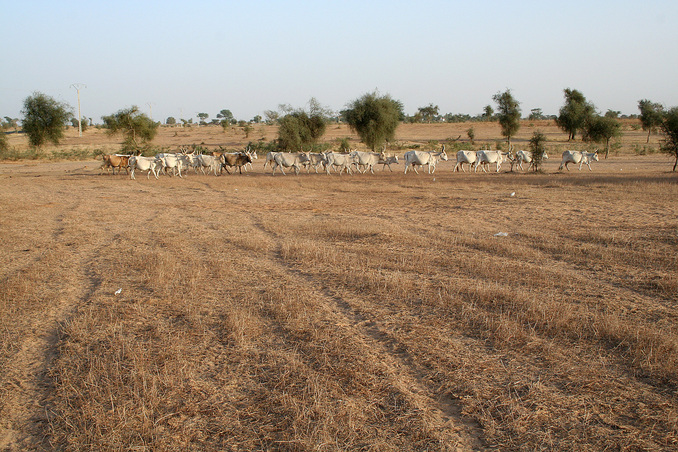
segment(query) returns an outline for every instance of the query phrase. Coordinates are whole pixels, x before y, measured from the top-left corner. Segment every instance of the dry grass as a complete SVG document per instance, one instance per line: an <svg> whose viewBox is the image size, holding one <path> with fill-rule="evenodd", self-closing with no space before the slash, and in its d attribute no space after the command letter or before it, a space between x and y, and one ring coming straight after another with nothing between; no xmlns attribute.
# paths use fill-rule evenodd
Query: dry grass
<svg viewBox="0 0 678 452"><path fill-rule="evenodd" d="M678 450L678 252L678 184L662 156L625 157L598 162L593 172L552 173L558 162L548 162L546 174L452 174L452 163L441 164L434 176L381 172L373 176L306 175L281 177L263 173L259 161L248 175L131 181L125 176L99 176L95 162L0 164L0 239L6 252L0 258L0 367L0 434L2 449L132 450Z"/></svg>

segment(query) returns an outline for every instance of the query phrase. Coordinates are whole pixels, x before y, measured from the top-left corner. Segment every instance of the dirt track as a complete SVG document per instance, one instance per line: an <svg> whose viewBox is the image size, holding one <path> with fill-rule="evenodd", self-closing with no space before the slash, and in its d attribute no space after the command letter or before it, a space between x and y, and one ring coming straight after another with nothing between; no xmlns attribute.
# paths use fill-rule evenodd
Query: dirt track
<svg viewBox="0 0 678 452"><path fill-rule="evenodd" d="M557 317L591 321L591 329L600 328L607 312L634 328L658 328L667 339L659 347L676 346L676 245L678 237L678 187L665 157L618 158L594 163L594 172L553 173L559 162L548 161L545 175L489 174L452 174L452 163L440 164L436 175L389 173L350 176L307 175L271 177L256 164L254 173L224 177L196 176L130 181L127 176L98 175L98 162L0 164L0 188L3 296L0 415L0 448L10 450L56 447L245 448L346 448L475 450L520 448L517 444L558 449L633 444L641 448L675 448L675 369L642 358L621 332L600 338ZM532 298L559 305L559 315L544 308L541 321L526 307ZM600 417L584 421L586 409ZM643 406L656 411L649 419Z"/></svg>

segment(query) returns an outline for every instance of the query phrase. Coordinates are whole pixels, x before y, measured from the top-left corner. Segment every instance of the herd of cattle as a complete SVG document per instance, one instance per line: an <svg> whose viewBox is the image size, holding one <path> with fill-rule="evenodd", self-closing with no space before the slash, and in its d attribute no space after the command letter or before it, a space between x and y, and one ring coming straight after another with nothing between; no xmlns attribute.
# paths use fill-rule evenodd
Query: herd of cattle
<svg viewBox="0 0 678 452"><path fill-rule="evenodd" d="M191 169L196 173L220 175L224 170L231 174L230 168L240 172L252 167L252 161L259 158L256 152L249 149L243 151L230 153L224 152L214 152L210 154L187 153L185 149L177 153L162 153L152 157L116 154L103 156L102 170L126 170L134 180L136 171L146 172L149 179L152 173L157 180L160 174L184 176L181 173ZM274 175L278 169L284 175L286 169L292 169L297 175L304 167L308 173L312 167L317 174L319 167L329 175L332 171L351 174L355 171L362 173L369 171L374 175L374 168L381 164L383 171L387 165L392 172L391 164L399 164L399 157L380 152L366 152L354 150L348 153L328 152L321 153L301 152L269 152L265 157L264 170L269 164ZM477 172L479 167L486 172L490 165L495 165L498 173L503 162L509 162L512 171L514 166L523 170L523 163L529 164L528 171L534 164L532 152L521 150L515 153L493 150L472 151L462 150L457 152L454 171L465 171L464 164L468 165L470 170ZM418 174L417 167L427 167L429 174L434 174L438 161L449 161L444 145L440 151L408 151L404 153L405 175L410 167ZM579 164L579 171L585 163L591 171L591 161L598 161L598 152L567 151L563 152L559 171L564 167L568 170L568 163ZM543 158L549 157L544 153Z"/></svg>

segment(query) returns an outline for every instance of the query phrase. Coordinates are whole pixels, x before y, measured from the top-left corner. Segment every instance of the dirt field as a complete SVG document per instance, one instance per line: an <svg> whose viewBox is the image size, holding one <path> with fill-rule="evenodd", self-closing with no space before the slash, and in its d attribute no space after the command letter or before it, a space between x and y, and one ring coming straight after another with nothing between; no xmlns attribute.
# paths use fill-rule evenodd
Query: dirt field
<svg viewBox="0 0 678 452"><path fill-rule="evenodd" d="M678 179L667 156L622 154L593 164L593 171L557 172L559 158L547 160L544 174L453 174L453 162L442 162L434 175L379 171L374 175L270 175L259 159L249 174L216 177L190 174L183 179L99 175L97 161L0 163L0 282L0 450L62 449L70 450L678 450ZM406 142L445 140L453 129L428 134L400 136Z"/></svg>

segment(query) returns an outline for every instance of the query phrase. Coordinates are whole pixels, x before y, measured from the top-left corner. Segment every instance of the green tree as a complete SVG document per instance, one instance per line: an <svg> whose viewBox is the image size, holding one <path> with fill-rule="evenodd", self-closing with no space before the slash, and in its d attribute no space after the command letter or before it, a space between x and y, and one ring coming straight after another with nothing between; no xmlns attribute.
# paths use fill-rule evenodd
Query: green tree
<svg viewBox="0 0 678 452"><path fill-rule="evenodd" d="M165 123L168 125L175 125L177 122L175 118L173 117L168 117Z"/></svg>
<svg viewBox="0 0 678 452"><path fill-rule="evenodd" d="M547 140L546 136L540 131L536 131L531 138L529 146L532 153L532 165L534 172L539 171L543 161L543 157L546 151L545 143Z"/></svg>
<svg viewBox="0 0 678 452"><path fill-rule="evenodd" d="M511 137L513 137L520 128L520 124L521 112L518 101L514 98L509 89L502 93L498 93L493 96L493 100L497 103L497 115L502 131L502 135L507 138L507 141L510 152L511 149Z"/></svg>
<svg viewBox="0 0 678 452"><path fill-rule="evenodd" d="M469 138L472 145L474 144L475 135L475 131L473 127L469 127L471 128L467 129L467 135Z"/></svg>
<svg viewBox="0 0 678 452"><path fill-rule="evenodd" d="M4 120L5 120L2 124L2 130L5 130L14 129L15 132L17 132L19 119L17 118L13 118L6 116L5 115Z"/></svg>
<svg viewBox="0 0 678 452"><path fill-rule="evenodd" d="M670 155L676 159L673 166L673 171L675 172L678 165L678 107L673 107L662 115L662 120L659 126L661 132L665 138L661 146L661 151Z"/></svg>
<svg viewBox="0 0 678 452"><path fill-rule="evenodd" d="M89 126L88 121L85 117L81 118L80 125L77 118L72 116L71 121L71 125L75 128L80 128L83 132L87 130L88 124Z"/></svg>
<svg viewBox="0 0 678 452"><path fill-rule="evenodd" d="M431 123L435 117L439 115L439 107L432 104L427 105L429 106L424 107L420 107L419 106L417 116L418 114L422 121L427 123Z"/></svg>
<svg viewBox="0 0 678 452"><path fill-rule="evenodd" d="M640 111L640 118L643 130L648 131L647 142L648 144L651 133L656 132L658 128L661 124L663 119L663 106L659 103L654 103L647 99L643 99L638 102L638 107Z"/></svg>
<svg viewBox="0 0 678 452"><path fill-rule="evenodd" d="M531 120L540 120L544 119L544 116L541 108L534 108L533 110L532 108L528 119Z"/></svg>
<svg viewBox="0 0 678 452"><path fill-rule="evenodd" d="M204 125L206 124L206 119L210 116L206 113L198 113L197 116L200 119L199 124Z"/></svg>
<svg viewBox="0 0 678 452"><path fill-rule="evenodd" d="M0 131L0 153L8 152L9 148L9 144L7 136L5 132L4 131Z"/></svg>
<svg viewBox="0 0 678 452"><path fill-rule="evenodd" d="M141 145L153 140L158 131L158 124L153 121L147 116L139 111L138 106L133 106L129 108L120 110L116 114L101 117L108 134L113 135L120 132L124 137L123 149L128 150L137 150Z"/></svg>
<svg viewBox="0 0 678 452"><path fill-rule="evenodd" d="M362 142L364 143L374 151L385 142L393 140L395 136L395 132L403 116L403 106L401 102L393 99L388 95L380 96L376 91L364 95L350 103L344 115L351 129L355 131L360 137Z"/></svg>
<svg viewBox="0 0 678 452"><path fill-rule="evenodd" d="M565 104L559 111L559 115L556 119L556 124L564 131L568 133L568 141L575 139L577 132L583 130L587 120L594 114L595 110L593 104L589 103L581 92L567 88L564 90Z"/></svg>
<svg viewBox="0 0 678 452"><path fill-rule="evenodd" d="M221 121L226 121L229 125L235 123L235 119L231 111L227 109L223 109L215 116L218 118L223 120ZM223 126L223 122L222 123Z"/></svg>
<svg viewBox="0 0 678 452"><path fill-rule="evenodd" d="M584 139L588 141L599 142L605 143L606 149L605 158L608 158L611 138L621 136L621 125L615 118L608 116L602 116L596 115L589 117L584 127Z"/></svg>
<svg viewBox="0 0 678 452"><path fill-rule="evenodd" d="M280 114L278 111L270 110L265 110L264 113L266 120L265 120L267 124L277 124L280 118Z"/></svg>
<svg viewBox="0 0 678 452"><path fill-rule="evenodd" d="M492 118L494 114L494 111L491 105L487 104L484 108L482 116L485 121L491 121Z"/></svg>
<svg viewBox="0 0 678 452"><path fill-rule="evenodd" d="M59 141L63 138L65 127L68 121L73 114L70 107L66 104L58 102L49 96L36 92L24 100L24 108L22 112L24 116L23 123L23 130L28 136L30 144L35 147L40 147L48 141L58 146Z"/></svg>
<svg viewBox="0 0 678 452"><path fill-rule="evenodd" d="M278 138L278 145L281 150L288 150L303 151L303 147L315 144L320 137L325 133L326 127L326 119L322 114L317 111L311 113L301 110L297 110L286 115L279 121Z"/></svg>

